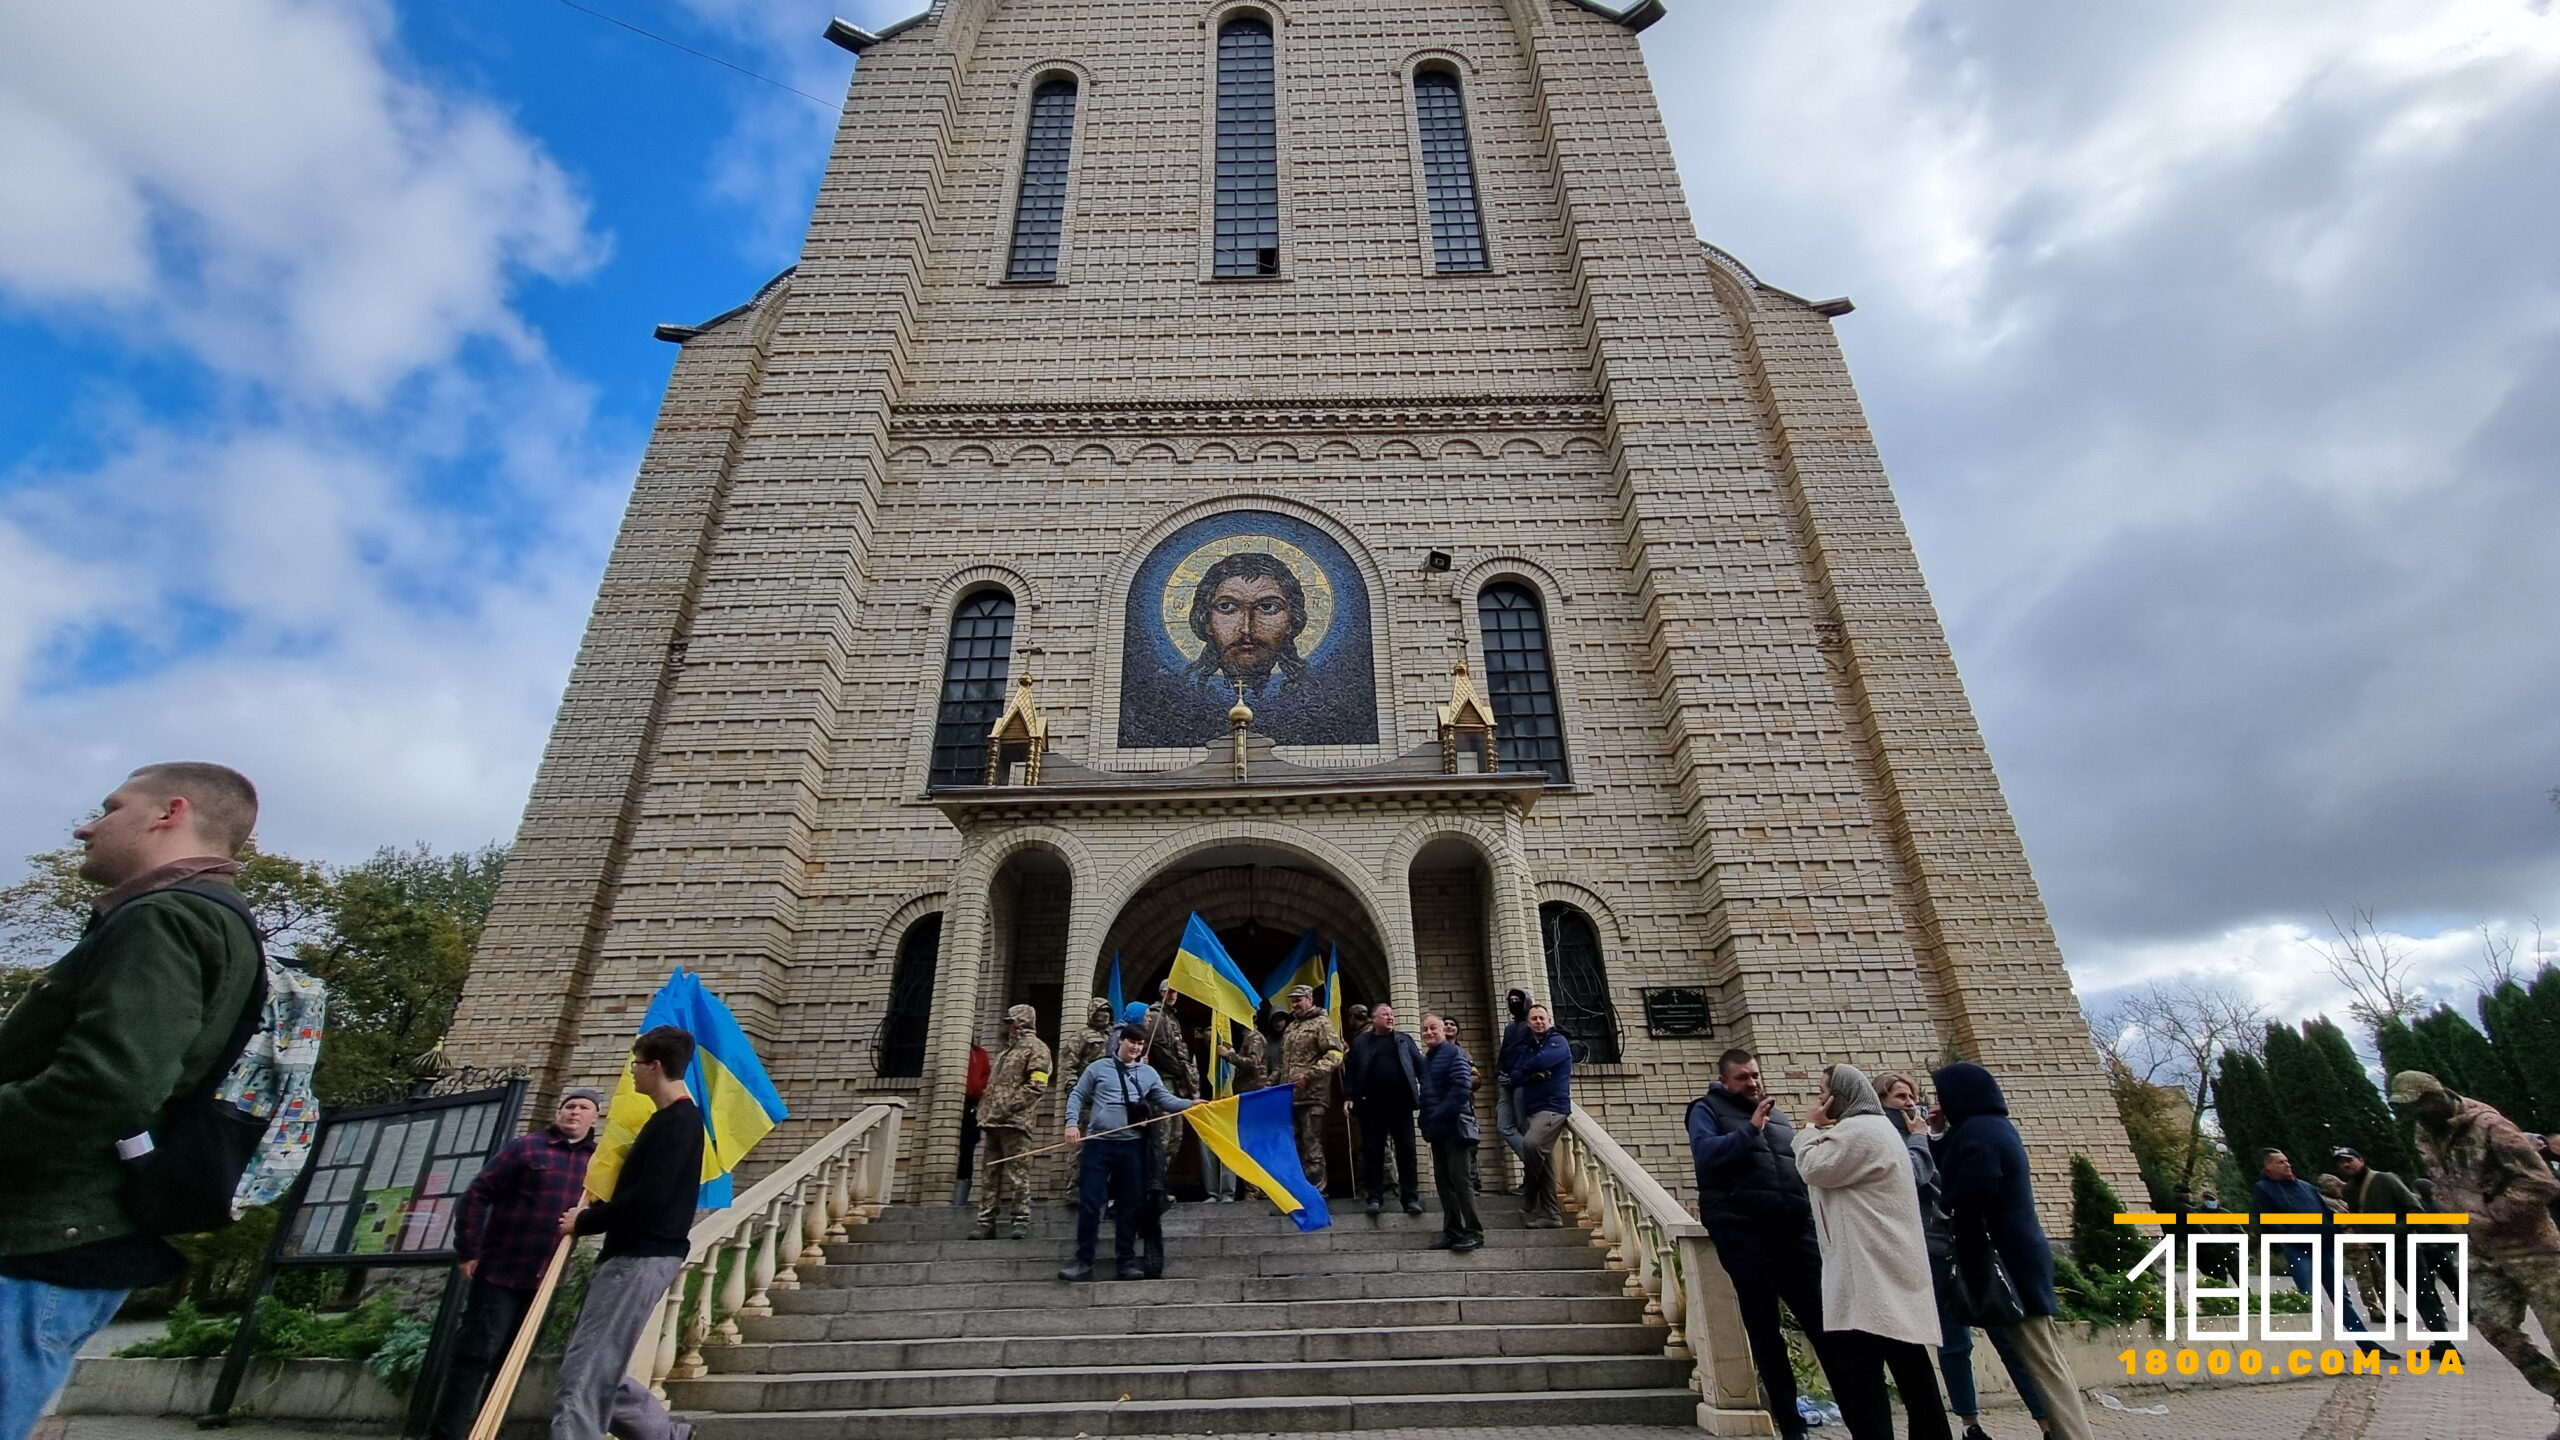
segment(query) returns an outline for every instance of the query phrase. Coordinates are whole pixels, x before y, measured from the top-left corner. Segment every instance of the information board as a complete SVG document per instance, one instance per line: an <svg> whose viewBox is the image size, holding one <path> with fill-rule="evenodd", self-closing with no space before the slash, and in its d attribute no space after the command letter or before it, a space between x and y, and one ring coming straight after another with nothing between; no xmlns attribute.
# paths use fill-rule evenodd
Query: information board
<svg viewBox="0 0 2560 1440"><path fill-rule="evenodd" d="M324 1114L298 1205L289 1217L276 1254L276 1263L438 1263L454 1260L454 1227L462 1193L498 1146L511 1136L521 1089L509 1086L409 1103Z"/></svg>

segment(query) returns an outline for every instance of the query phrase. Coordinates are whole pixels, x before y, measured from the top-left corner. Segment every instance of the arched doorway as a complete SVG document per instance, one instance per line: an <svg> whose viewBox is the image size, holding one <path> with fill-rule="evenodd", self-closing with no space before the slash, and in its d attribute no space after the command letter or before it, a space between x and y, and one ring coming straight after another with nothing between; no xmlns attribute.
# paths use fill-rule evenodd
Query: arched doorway
<svg viewBox="0 0 2560 1440"><path fill-rule="evenodd" d="M1419 1034L1423 1012L1438 1012L1458 1023L1461 1044L1474 1063L1481 1081L1474 1097L1482 1139L1477 1156L1483 1183L1496 1184L1496 1175L1516 1176L1512 1158L1499 1140L1494 1114L1498 1091L1492 1072L1507 1016L1501 1009L1491 978L1496 938L1492 921L1494 884L1490 863L1474 843L1455 837L1443 837L1424 844L1411 863L1407 879L1420 993L1420 1009L1401 1026Z"/></svg>
<svg viewBox="0 0 2560 1440"><path fill-rule="evenodd" d="M1152 1001L1171 966L1189 917L1196 912L1209 925L1257 991L1267 985L1311 929L1328 960L1337 955L1345 1005L1377 1003L1392 996L1386 949L1369 906L1329 870L1303 855L1277 846L1242 844L1202 850L1165 867L1138 889L1109 926L1091 972L1093 995L1104 994L1114 957L1120 958L1125 996ZM1326 1105L1329 1188L1347 1195L1351 1168L1345 1124L1336 1105ZM1211 1015L1205 1006L1184 998L1176 1004L1198 1073L1206 1085ZM1176 1156L1168 1181L1177 1197L1196 1198L1201 1193L1197 1145L1185 1144ZM1271 1038L1276 1065L1276 1025L1266 1010L1264 1034Z"/></svg>

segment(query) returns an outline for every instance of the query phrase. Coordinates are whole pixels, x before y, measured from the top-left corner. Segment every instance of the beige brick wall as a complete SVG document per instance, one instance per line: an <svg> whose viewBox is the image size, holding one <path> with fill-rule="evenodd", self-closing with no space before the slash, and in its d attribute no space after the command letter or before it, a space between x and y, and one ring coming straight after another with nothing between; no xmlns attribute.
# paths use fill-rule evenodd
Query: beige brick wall
<svg viewBox="0 0 2560 1440"><path fill-rule="evenodd" d="M694 966L738 1010L795 1108L821 1120L886 1087L918 1097L913 1160L938 1194L957 1144L956 1068L1012 996L1054 981L1072 1020L1108 946L1229 902L1198 878L1166 880L1202 847L1259 845L1404 1002L1458 1007L1484 1060L1508 975L1544 990L1533 907L1563 899L1593 914L1627 1045L1625 1063L1584 1076L1578 1097L1681 1194L1689 1187L1678 1121L1726 1043L1763 1047L1790 1098L1808 1100L1823 1059L1923 1067L1959 1048L2007 1075L2043 1168L2086 1146L2130 1180L2052 937L1828 323L1698 244L1633 35L1570 4L1288 2L1278 14L1284 178L1283 277L1207 279L1209 6L957 0L862 58L801 262L785 286L686 343L452 1044L462 1058L535 1062L544 1086L608 1075L647 996L675 963ZM1366 765L1427 743L1452 663L1482 660L1473 597L1495 578L1529 582L1546 603L1575 779L1520 819L1499 801L1110 808L949 819L922 794L943 641L953 603L982 583L1016 595L1014 673L1035 675L1058 758L1100 768L1159 769L1184 757L1116 751L1118 617L1130 571L1156 535L1223 505L1285 510L1331 531L1373 579L1382 743L1292 754L1304 764ZM1494 265L1489 274L1433 275L1417 192L1409 71L1425 57L1460 69ZM1027 93L1050 72L1080 80L1061 284L1001 284ZM926 1080L884 1087L868 1052L905 925L948 913ZM1713 1038L1655 1041L1641 1026L1640 986L1705 985L1718 1005ZM1459 835L1414 865L1431 825Z"/></svg>

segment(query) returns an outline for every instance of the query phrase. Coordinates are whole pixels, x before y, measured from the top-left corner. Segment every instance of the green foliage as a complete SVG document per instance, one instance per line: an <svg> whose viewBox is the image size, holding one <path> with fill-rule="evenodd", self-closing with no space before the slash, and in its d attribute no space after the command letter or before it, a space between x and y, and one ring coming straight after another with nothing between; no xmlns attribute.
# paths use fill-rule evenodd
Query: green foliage
<svg viewBox="0 0 2560 1440"><path fill-rule="evenodd" d="M2114 1216L2126 1208L2086 1154L2074 1154L2070 1164L2072 1205L2071 1259L2080 1266L2104 1276L2117 1276L2139 1263L2149 1244L2137 1230L2114 1223Z"/></svg>
<svg viewBox="0 0 2560 1440"><path fill-rule="evenodd" d="M395 1333L403 1318L395 1299L386 1293L343 1313L325 1314L270 1296L259 1303L259 1330L251 1353L268 1358L368 1359ZM238 1316L209 1316L183 1298L173 1310L164 1336L117 1351L120 1356L143 1358L192 1358L227 1354L239 1324Z"/></svg>
<svg viewBox="0 0 2560 1440"><path fill-rule="evenodd" d="M225 1354L231 1346L238 1324L238 1316L205 1316L189 1300L181 1299L170 1314L166 1331L161 1337L127 1346L115 1352L118 1356L133 1358L197 1358Z"/></svg>
<svg viewBox="0 0 2560 1440"><path fill-rule="evenodd" d="M337 877L325 910L325 934L296 948L302 966L331 985L330 1023L314 1085L324 1104L362 1103L400 1085L414 1060L438 1045L458 999L504 865L504 851L495 847L443 856L421 846L406 851L387 849Z"/></svg>
<svg viewBox="0 0 2560 1440"><path fill-rule="evenodd" d="M2305 1043L2325 1067L2324 1086L2317 1101L2328 1119L2332 1146L2345 1145L2359 1150L2374 1167L2407 1176L2414 1172L2415 1154L2380 1090L2342 1030L2324 1015L2303 1024ZM2313 1163L2328 1167L2325 1150Z"/></svg>
<svg viewBox="0 0 2560 1440"><path fill-rule="evenodd" d="M2511 1115L2519 1124L2544 1133L2560 1131L2560 966L2545 965L2529 984L2510 981L2480 999L2481 1019L2496 1052L2509 1057L2514 1071L2530 1097L2533 1116Z"/></svg>
<svg viewBox="0 0 2560 1440"><path fill-rule="evenodd" d="M2457 1092L2486 1103L2512 1118L2531 1112L2530 1098L2512 1066L2468 1019L2448 1005L2442 1005L2417 1020L2412 1028L2427 1040L2442 1068L2435 1072L2438 1079Z"/></svg>
<svg viewBox="0 0 2560 1440"><path fill-rule="evenodd" d="M2275 1135L2265 1143L2281 1147L2306 1179L2319 1173L2333 1145L2331 1119L2325 1103L2328 1086L2327 1066L2293 1027L2274 1023L2267 1026L2264 1065L2275 1103ZM2256 1167L2255 1153L2242 1156L2244 1164Z"/></svg>
<svg viewBox="0 0 2560 1440"><path fill-rule="evenodd" d="M411 1392L432 1340L433 1328L430 1322L419 1316L402 1314L394 1321L379 1345L365 1362L366 1366L397 1395L405 1397Z"/></svg>
<svg viewBox="0 0 2560 1440"><path fill-rule="evenodd" d="M2188 1182L2190 1157L2194 1156L2203 1179L2210 1181L2210 1167L2218 1151L2212 1137L2196 1127L2190 1098L2175 1087L2144 1082L2120 1059L2109 1064L2109 1087L2132 1148L2151 1205L2165 1210L2174 1204L2176 1186Z"/></svg>
<svg viewBox="0 0 2560 1440"><path fill-rule="evenodd" d="M2122 1324L2156 1318L2165 1312L2162 1290L2153 1276L2134 1277L2077 1264L2058 1254L2054 1259L2056 1294L2066 1319Z"/></svg>
<svg viewBox="0 0 2560 1440"><path fill-rule="evenodd" d="M2215 1109L2237 1173L2253 1179L2258 1169L2257 1154L2263 1147L2288 1145L2284 1119L2265 1064L2245 1051L2231 1050L2222 1055L2215 1090ZM2247 1208L2245 1183L2236 1196L2226 1187L2224 1200L2233 1208ZM2270 1035L2281 1027L2269 1026Z"/></svg>
<svg viewBox="0 0 2560 1440"><path fill-rule="evenodd" d="M572 1252L537 1337L534 1355L548 1358L563 1355L597 1261L597 1247L582 1244Z"/></svg>

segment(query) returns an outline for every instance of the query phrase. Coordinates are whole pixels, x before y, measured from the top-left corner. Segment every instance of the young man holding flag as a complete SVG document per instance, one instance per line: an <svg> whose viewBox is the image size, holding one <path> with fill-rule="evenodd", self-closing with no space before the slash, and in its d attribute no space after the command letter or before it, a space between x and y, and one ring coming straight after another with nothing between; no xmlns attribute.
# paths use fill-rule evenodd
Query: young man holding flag
<svg viewBox="0 0 2560 1440"><path fill-rule="evenodd" d="M609 1188L611 1198L593 1200L560 1216L560 1235L603 1234L604 1242L562 1364L559 1398L550 1433L554 1440L594 1440L608 1433L632 1440L690 1440L692 1426L672 1420L662 1403L626 1371L639 1336L684 1264L702 1178L705 1125L702 1111L684 1080L696 1054L694 1036L678 1026L661 1025L644 1032L633 1044L630 1075L633 1086L655 1109L622 1157L599 1153L590 1170L593 1188ZM607 1162L619 1158L618 1174Z"/></svg>

